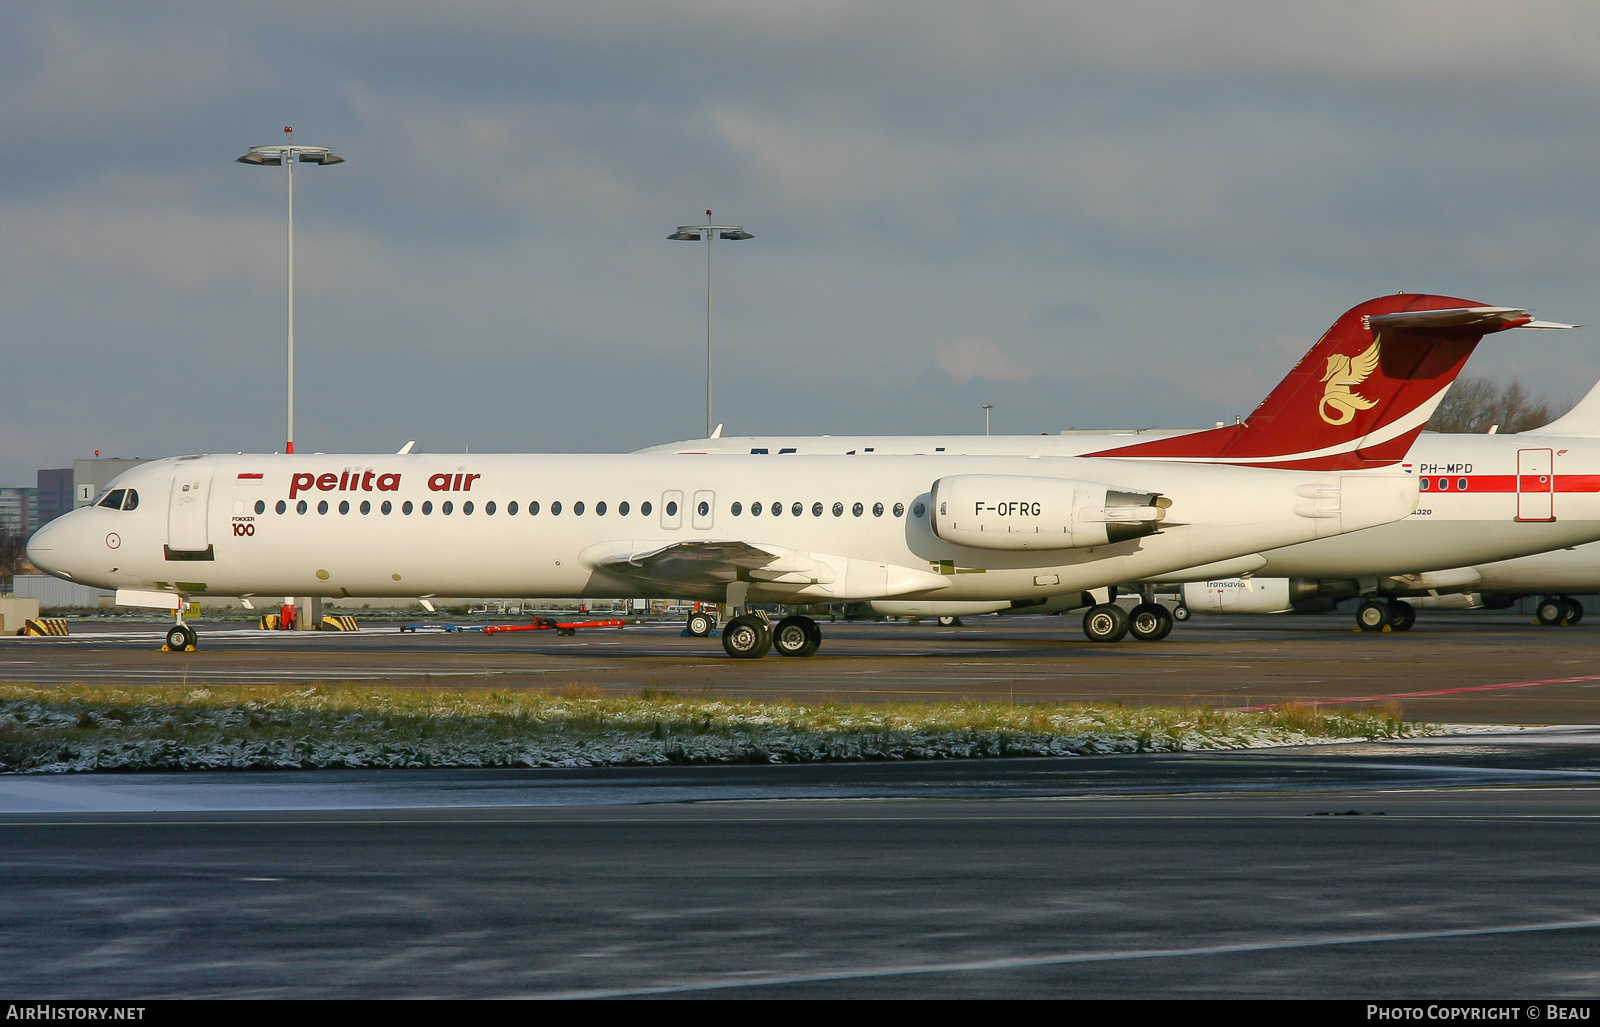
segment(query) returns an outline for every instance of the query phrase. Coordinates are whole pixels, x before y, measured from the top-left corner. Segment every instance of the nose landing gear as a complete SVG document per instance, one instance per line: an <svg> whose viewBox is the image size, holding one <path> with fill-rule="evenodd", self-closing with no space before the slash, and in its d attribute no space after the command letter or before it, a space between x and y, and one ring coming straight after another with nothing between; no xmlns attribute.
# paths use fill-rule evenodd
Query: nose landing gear
<svg viewBox="0 0 1600 1027"><path fill-rule="evenodd" d="M163 647L163 651L174 652L194 652L197 648L197 634L194 629L180 620L166 634L166 643Z"/></svg>

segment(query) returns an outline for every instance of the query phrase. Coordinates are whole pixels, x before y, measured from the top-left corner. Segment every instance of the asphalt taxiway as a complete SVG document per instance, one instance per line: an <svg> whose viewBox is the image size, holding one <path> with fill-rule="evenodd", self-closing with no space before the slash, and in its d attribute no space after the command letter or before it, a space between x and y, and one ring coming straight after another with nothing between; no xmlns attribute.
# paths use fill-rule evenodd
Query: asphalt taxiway
<svg viewBox="0 0 1600 1027"><path fill-rule="evenodd" d="M581 631L576 635L400 632L398 625L372 621L357 633L283 633L201 623L201 651L185 654L161 653L158 625L75 624L68 638L0 638L0 682L187 685L351 683L407 687L584 688L636 693L646 688L722 698L862 701L990 699L1151 703L1238 707L1287 702L1396 702L1410 718L1467 723L1600 723L1600 618L1568 628L1539 627L1522 615L1425 613L1410 633L1359 634L1343 616L1191 619L1161 643L1091 644L1072 617L975 618L958 628L892 623L825 624L823 649L811 659L730 660L715 639L683 638L676 623Z"/></svg>
<svg viewBox="0 0 1600 1027"><path fill-rule="evenodd" d="M1460 723L1569 725L1496 728L1451 737L1245 751L1037 759L776 766L0 776L0 988L28 998L490 996L1076 996L1566 997L1600 991L1600 727L1600 673L1590 655L1600 628L1543 629L1508 615L1425 616L1408 635L1356 635L1340 617L1192 620L1162 644L1092 645L1066 617L974 622L970 626L830 625L822 653L809 660L730 661L714 640L681 638L670 624L557 637L409 634L371 624L359 633L278 634L210 627L197 654L160 654L158 628L77 625L69 638L0 638L0 681L137 685L369 683L407 687L584 688L758 698L1086 700L1252 706L1274 701L1400 702L1409 717Z"/></svg>
<svg viewBox="0 0 1600 1027"><path fill-rule="evenodd" d="M920 764L581 770L145 775L5 779L0 801L0 988L32 997L691 996L1094 996L1555 997L1592 995L1600 985L1600 884L1592 870L1600 829L1600 730L1534 729L1504 734L1269 751Z"/></svg>

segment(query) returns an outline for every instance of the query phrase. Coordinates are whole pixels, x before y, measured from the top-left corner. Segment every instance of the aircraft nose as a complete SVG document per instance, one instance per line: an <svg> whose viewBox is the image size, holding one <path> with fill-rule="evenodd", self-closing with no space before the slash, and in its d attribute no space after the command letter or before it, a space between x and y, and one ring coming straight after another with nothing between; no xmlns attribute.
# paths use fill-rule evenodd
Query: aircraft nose
<svg viewBox="0 0 1600 1027"><path fill-rule="evenodd" d="M58 573L56 544L61 540L60 526L51 521L38 529L27 541L25 551L28 561L43 571L54 574Z"/></svg>

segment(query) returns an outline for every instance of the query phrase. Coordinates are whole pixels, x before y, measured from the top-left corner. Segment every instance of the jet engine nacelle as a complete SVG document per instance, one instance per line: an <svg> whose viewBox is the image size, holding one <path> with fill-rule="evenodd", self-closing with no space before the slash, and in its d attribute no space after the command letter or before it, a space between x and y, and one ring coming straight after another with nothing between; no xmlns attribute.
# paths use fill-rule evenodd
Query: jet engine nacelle
<svg viewBox="0 0 1600 1027"><path fill-rule="evenodd" d="M935 482L931 494L933 534L942 540L967 547L995 550L1053 550L1107 545L1155 533L1171 501L1153 493L1127 491L1101 483L1044 477L972 474L947 476Z"/></svg>
<svg viewBox="0 0 1600 1027"><path fill-rule="evenodd" d="M1266 614L1292 612L1327 612L1340 600L1356 597L1361 592L1358 581L1348 579L1252 578L1233 577L1186 583L1182 586L1183 604L1193 613L1220 614Z"/></svg>

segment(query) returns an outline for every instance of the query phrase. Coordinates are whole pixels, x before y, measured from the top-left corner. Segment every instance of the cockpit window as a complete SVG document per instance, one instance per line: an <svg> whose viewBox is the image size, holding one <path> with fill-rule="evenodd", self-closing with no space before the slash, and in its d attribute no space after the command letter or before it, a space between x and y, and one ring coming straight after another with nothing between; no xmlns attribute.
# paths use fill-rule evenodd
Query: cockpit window
<svg viewBox="0 0 1600 1027"><path fill-rule="evenodd" d="M121 509L127 490L123 489L118 489L110 492L100 501L99 506L114 509Z"/></svg>
<svg viewBox="0 0 1600 1027"><path fill-rule="evenodd" d="M136 509L138 505L139 499L137 491L129 488L122 507L123 511L130 511Z"/></svg>

